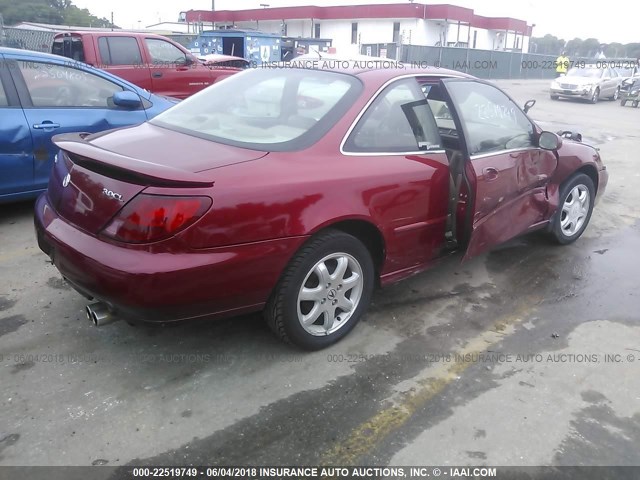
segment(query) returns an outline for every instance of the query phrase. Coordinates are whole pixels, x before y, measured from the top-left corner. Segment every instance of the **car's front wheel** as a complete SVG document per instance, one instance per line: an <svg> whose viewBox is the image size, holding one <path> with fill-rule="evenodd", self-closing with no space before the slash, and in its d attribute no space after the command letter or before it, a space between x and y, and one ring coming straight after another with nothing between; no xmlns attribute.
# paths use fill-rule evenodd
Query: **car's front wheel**
<svg viewBox="0 0 640 480"><path fill-rule="evenodd" d="M374 267L371 255L363 243L353 236L337 230L329 230L318 235L306 243L290 262L277 285L265 309L265 317L272 330L283 340L307 350L316 350L324 348L336 342L348 334L364 313L370 302L374 284Z"/></svg>
<svg viewBox="0 0 640 480"><path fill-rule="evenodd" d="M598 102L599 98L600 92L599 88L596 88L593 93L590 100L590 103L595 104Z"/></svg>
<svg viewBox="0 0 640 480"><path fill-rule="evenodd" d="M616 101L617 101L619 97L620 93L620 88L618 87L615 91L613 96L609 98L611 99L609 100Z"/></svg>
<svg viewBox="0 0 640 480"><path fill-rule="evenodd" d="M562 244L568 244L578 239L582 234L586 228L590 219L593 209L595 197L595 189L594 184L590 177L585 174L580 173L569 178L563 185L560 191L560 203L559 208L554 218L551 231L553 237L556 242Z"/></svg>

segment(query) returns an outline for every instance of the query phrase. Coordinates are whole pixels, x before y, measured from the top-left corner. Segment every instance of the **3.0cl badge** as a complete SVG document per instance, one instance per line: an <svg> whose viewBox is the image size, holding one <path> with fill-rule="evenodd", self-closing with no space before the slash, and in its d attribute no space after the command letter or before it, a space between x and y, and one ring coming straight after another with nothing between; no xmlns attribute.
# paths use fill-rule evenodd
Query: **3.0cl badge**
<svg viewBox="0 0 640 480"><path fill-rule="evenodd" d="M62 182L62 185L63 187L67 187L70 182L70 174L67 174L64 178Z"/></svg>

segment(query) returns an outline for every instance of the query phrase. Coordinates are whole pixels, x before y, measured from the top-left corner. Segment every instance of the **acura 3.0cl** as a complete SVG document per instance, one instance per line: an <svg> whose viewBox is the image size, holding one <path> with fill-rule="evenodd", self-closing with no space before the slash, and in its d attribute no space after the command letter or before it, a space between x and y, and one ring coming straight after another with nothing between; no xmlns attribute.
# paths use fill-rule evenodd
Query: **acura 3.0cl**
<svg viewBox="0 0 640 480"><path fill-rule="evenodd" d="M39 244L69 283L95 303L87 307L88 314L98 325L115 316L131 321L163 322L234 315L261 310L277 336L307 350L331 345L351 331L366 310L376 286L392 283L430 267L437 258L459 249L466 259L523 233L542 228L561 245L575 241L587 227L596 200L604 191L608 176L597 149L541 129L505 93L493 85L456 72L444 70L375 69L268 68L244 71L199 93L142 125L100 134L67 134L54 138L59 150L48 190L37 199L35 221Z"/></svg>

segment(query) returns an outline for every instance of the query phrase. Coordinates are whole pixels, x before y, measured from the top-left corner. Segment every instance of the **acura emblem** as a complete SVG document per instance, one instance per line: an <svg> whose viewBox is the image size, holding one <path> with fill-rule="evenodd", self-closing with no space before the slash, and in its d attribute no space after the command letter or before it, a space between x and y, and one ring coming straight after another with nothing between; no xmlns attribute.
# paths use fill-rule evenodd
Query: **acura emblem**
<svg viewBox="0 0 640 480"><path fill-rule="evenodd" d="M67 187L70 182L70 174L67 174L64 178L62 182L62 185L63 187Z"/></svg>

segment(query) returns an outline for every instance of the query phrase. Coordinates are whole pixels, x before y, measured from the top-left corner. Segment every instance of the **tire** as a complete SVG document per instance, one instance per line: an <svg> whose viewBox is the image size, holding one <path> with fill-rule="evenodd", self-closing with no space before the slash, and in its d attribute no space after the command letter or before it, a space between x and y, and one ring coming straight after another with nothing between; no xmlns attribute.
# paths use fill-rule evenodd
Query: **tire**
<svg viewBox="0 0 640 480"><path fill-rule="evenodd" d="M614 94L611 98L610 96L610 100L615 101L617 101L619 97L620 93L620 88L618 87L614 93Z"/></svg>
<svg viewBox="0 0 640 480"><path fill-rule="evenodd" d="M627 100L623 99L620 102L620 104L623 108L626 104L626 101Z"/></svg>
<svg viewBox="0 0 640 480"><path fill-rule="evenodd" d="M370 252L357 238L337 230L328 230L310 239L297 253L286 268L272 294L265 309L265 319L270 327L281 340L306 350L317 350L330 346L344 337L353 329L369 305L374 287L374 267ZM348 306L351 302L351 310L343 310L340 305ZM305 288L308 300L301 298ZM303 324L303 318L309 315L307 324ZM325 282L321 283L321 275Z"/></svg>
<svg viewBox="0 0 640 480"><path fill-rule="evenodd" d="M633 101L632 106L635 108L637 108L639 104L639 102L637 101Z"/></svg>
<svg viewBox="0 0 640 480"><path fill-rule="evenodd" d="M590 103L595 104L598 102L599 98L600 92L599 88L596 88L590 100Z"/></svg>
<svg viewBox="0 0 640 480"><path fill-rule="evenodd" d="M590 177L585 174L580 173L574 175L565 181L560 190L558 210L554 216L551 229L551 234L554 241L562 245L572 243L580 237L588 225L593 209L595 197L595 188L593 182Z"/></svg>
<svg viewBox="0 0 640 480"><path fill-rule="evenodd" d="M553 100L558 100L559 98L558 96L554 95L550 95L550 99Z"/></svg>

